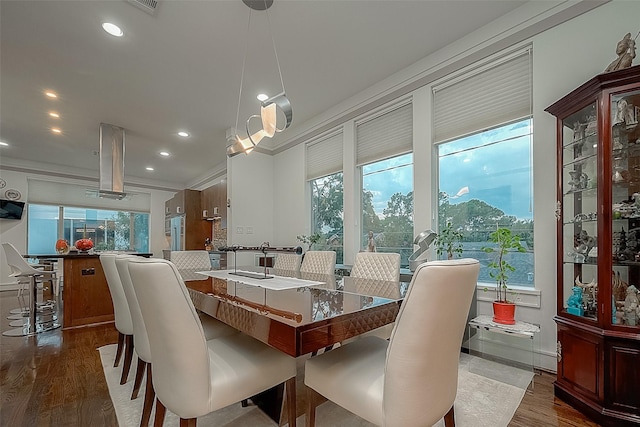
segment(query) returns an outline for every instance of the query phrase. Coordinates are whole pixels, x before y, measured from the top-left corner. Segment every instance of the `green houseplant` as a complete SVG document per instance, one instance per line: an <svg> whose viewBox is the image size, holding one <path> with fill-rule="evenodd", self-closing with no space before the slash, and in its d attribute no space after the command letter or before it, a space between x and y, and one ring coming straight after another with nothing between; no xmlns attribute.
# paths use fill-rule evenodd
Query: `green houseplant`
<svg viewBox="0 0 640 427"><path fill-rule="evenodd" d="M515 251L520 252L526 252L526 250L520 241L520 237L507 228L499 228L490 234L489 241L495 244L495 246L481 248L486 253L491 253L496 256L488 265L490 277L496 280L496 299L493 303L494 315L493 320L498 323L507 324L515 324L515 303L508 299L508 289L507 285L509 274L516 270L505 258L507 253Z"/></svg>
<svg viewBox="0 0 640 427"><path fill-rule="evenodd" d="M448 260L453 259L455 254L459 256L463 253L463 247L461 242L463 237L462 233L454 228L451 222L447 222L446 226L438 234L435 240L436 246L436 251L439 258L446 253Z"/></svg>
<svg viewBox="0 0 640 427"><path fill-rule="evenodd" d="M305 235L298 235L296 239L302 243L307 245L307 251L311 250L313 247L313 245L319 242L321 238L321 234L317 232L309 236Z"/></svg>

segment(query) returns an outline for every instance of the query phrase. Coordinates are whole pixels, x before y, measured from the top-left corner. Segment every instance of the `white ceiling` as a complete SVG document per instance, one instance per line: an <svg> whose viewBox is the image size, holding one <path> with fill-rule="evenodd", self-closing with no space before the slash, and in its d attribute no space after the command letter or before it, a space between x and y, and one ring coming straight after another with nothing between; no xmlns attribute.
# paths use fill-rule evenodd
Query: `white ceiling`
<svg viewBox="0 0 640 427"><path fill-rule="evenodd" d="M225 131L235 125L243 56L247 39L248 8L241 0L215 1L161 1L153 17L123 0L99 1L0 1L0 139L11 145L0 148L3 163L14 159L93 169L98 170L99 123L104 122L126 128L125 181L158 180L175 184L179 188L226 162ZM288 96L293 106L293 128L525 3L513 0L429 1L349 1L275 0L268 13ZM281 90L265 13L253 11L240 117L240 129L249 115L260 112L256 94L263 90L272 95ZM108 36L100 27L106 20L118 24L126 33L121 39ZM59 99L51 100L43 96L46 89L59 93ZM179 138L178 130L189 130L191 138ZM54 109L62 118L52 119L47 113ZM62 135L51 134L50 127L62 128ZM158 155L162 149L172 153L168 159ZM155 167L155 172L146 171L145 166Z"/></svg>

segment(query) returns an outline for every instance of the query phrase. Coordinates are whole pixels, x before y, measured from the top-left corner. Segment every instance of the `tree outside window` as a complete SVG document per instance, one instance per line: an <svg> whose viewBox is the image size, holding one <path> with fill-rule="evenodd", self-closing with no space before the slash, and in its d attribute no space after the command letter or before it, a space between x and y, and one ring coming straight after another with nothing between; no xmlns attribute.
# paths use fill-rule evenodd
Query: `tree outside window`
<svg viewBox="0 0 640 427"><path fill-rule="evenodd" d="M312 234L316 233L320 234L320 238L318 242L314 244L313 250L332 250L336 252L336 262L340 264L344 262L344 249L343 220L344 216L343 205L343 173L339 172L325 177L315 179L310 181L312 192L312 202L311 206L312 218Z"/></svg>
<svg viewBox="0 0 640 427"><path fill-rule="evenodd" d="M362 166L362 224L361 249L366 251L369 239L369 232L372 232L377 252L390 252L401 253L401 266L408 267L408 259L413 250L413 240L414 236L413 223L413 153L409 153Z"/></svg>
<svg viewBox="0 0 640 427"><path fill-rule="evenodd" d="M439 177L438 206L438 228L444 227L448 222L463 235L463 257L477 258L481 264L479 281L492 283L486 265L491 262L490 255L480 249L488 245L489 235L499 227L506 227L519 236L527 251L523 253L509 253L509 262L517 269L510 278L510 285L534 286L533 227L532 161L531 157L532 131L532 119L525 119L438 145Z"/></svg>

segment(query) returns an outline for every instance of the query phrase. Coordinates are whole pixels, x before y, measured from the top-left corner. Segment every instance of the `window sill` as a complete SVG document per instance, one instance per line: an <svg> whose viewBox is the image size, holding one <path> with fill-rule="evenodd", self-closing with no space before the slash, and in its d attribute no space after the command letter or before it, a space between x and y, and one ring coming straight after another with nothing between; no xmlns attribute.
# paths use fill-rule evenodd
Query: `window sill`
<svg viewBox="0 0 640 427"><path fill-rule="evenodd" d="M516 293L515 300L516 305L519 306L534 308L540 308L541 302L541 291L538 289L520 286L509 286L509 297L514 299L512 291ZM477 301L492 302L495 300L495 295L496 285L492 283L484 283L478 282L477 287Z"/></svg>

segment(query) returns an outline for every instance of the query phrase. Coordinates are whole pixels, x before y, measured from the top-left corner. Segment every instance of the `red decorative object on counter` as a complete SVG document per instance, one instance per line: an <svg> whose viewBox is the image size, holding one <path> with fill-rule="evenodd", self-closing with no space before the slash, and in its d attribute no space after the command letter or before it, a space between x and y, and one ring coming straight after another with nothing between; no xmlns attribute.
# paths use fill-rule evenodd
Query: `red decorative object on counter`
<svg viewBox="0 0 640 427"><path fill-rule="evenodd" d="M82 238L84 239L80 239L75 242L75 247L80 251L87 251L93 248L94 245L91 239L90 239Z"/></svg>
<svg viewBox="0 0 640 427"><path fill-rule="evenodd" d="M58 254L66 254L68 253L70 249L69 244L66 240L62 239L58 239L60 240L57 240L55 245L55 249Z"/></svg>

